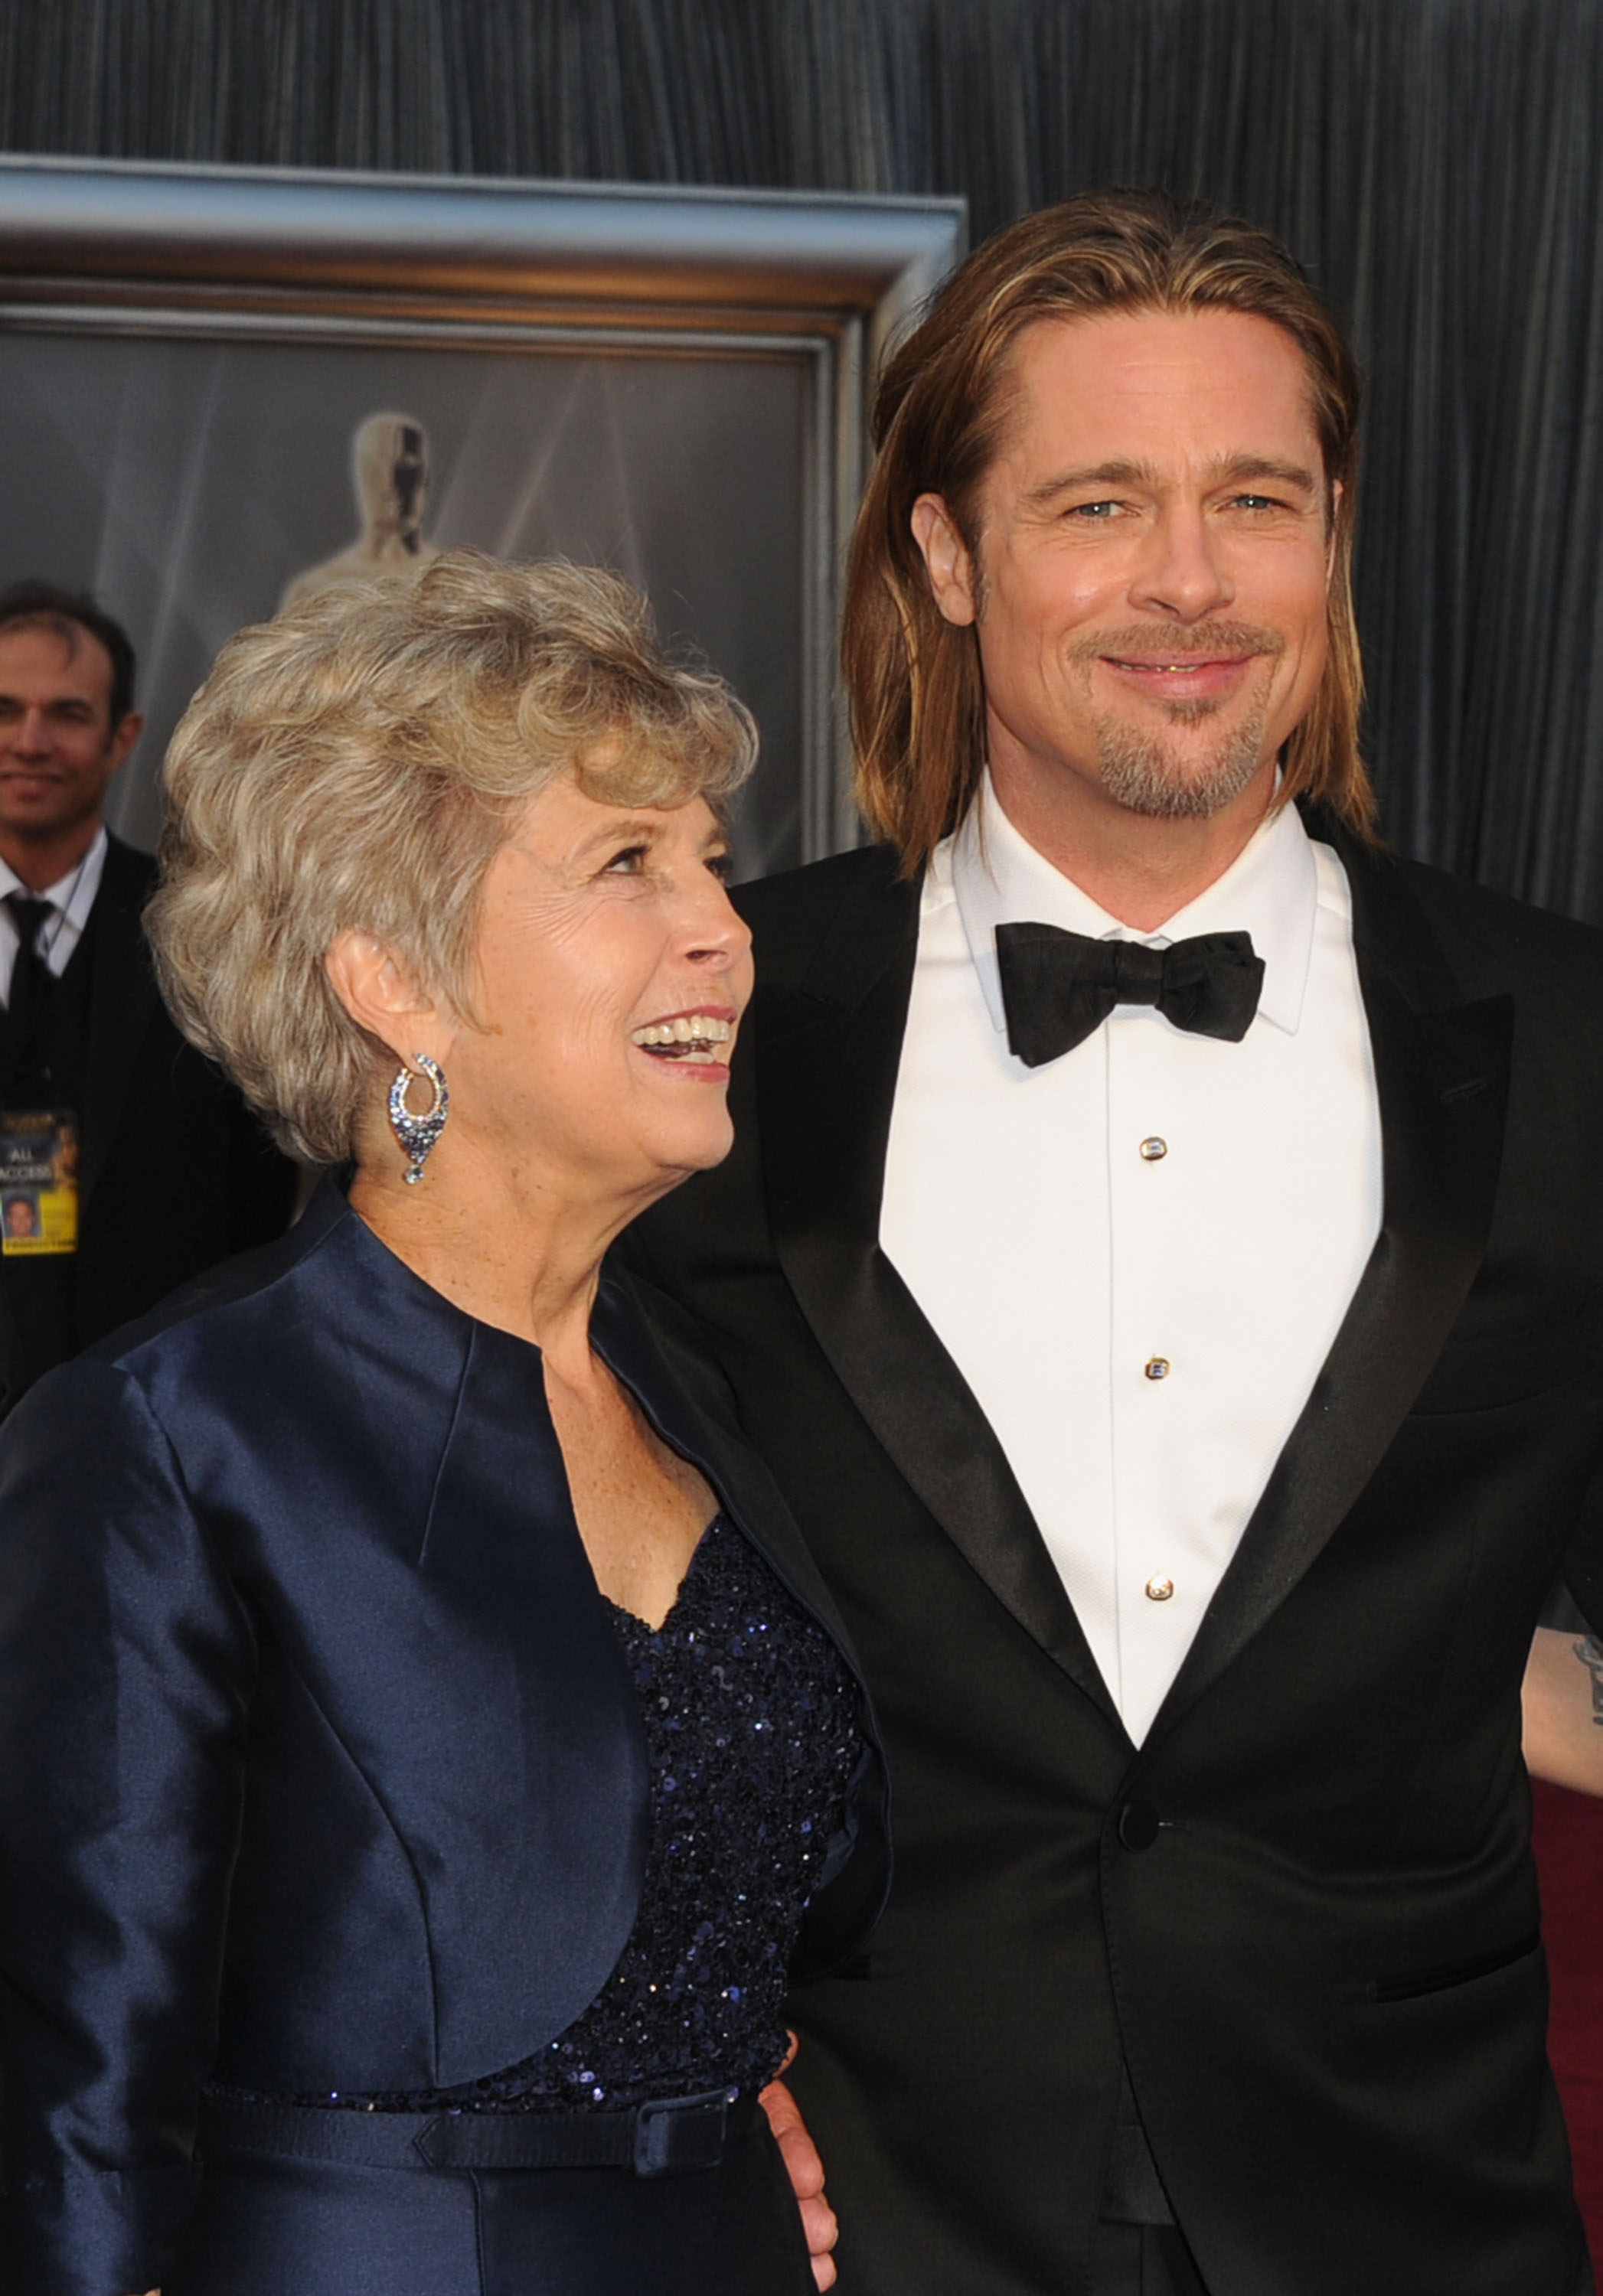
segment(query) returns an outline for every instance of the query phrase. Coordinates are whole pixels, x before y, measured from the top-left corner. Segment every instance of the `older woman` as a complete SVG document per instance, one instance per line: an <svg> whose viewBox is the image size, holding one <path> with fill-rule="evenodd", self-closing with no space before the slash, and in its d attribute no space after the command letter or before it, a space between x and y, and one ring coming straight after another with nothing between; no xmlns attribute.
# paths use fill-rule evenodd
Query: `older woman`
<svg viewBox="0 0 1603 2296"><path fill-rule="evenodd" d="M46 2296L799 2296L813 2281L786 2177L755 2099L783 2054L780 1997L804 1911L803 1965L829 1966L858 1944L884 1889L857 1679L807 1554L696 1354L599 1268L608 1244L635 1212L728 1150L727 1067L750 981L747 935L727 902L721 804L750 764L750 721L715 679L666 665L625 585L571 566L508 569L458 554L416 579L325 594L230 643L170 750L166 877L150 926L181 1023L303 1156L355 1167L345 1193L328 1184L288 1240L226 1267L39 1385L0 1438L0 2062L4 2092L3 2284Z"/></svg>

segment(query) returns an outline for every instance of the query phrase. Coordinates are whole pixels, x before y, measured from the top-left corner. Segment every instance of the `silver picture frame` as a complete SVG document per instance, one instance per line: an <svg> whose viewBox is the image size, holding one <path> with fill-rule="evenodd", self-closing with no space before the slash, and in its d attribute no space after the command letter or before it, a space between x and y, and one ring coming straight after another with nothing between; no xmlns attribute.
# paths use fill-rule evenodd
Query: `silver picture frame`
<svg viewBox="0 0 1603 2296"><path fill-rule="evenodd" d="M366 399L392 406L433 386L464 473L436 541L608 558L652 589L660 620L697 644L768 717L760 801L738 857L749 872L843 849L857 835L834 657L843 552L865 474L867 393L882 353L964 250L963 201L83 161L10 155L0 165L0 583L31 574L95 590L132 630L146 672L147 737L111 817L134 841L150 843L160 814L155 770L170 725L228 629L274 610L284 578L349 525L350 414ZM719 573L735 638L695 597L689 567ZM524 414L568 521L540 512ZM604 401L614 471L591 472ZM498 483L525 514L488 516Z"/></svg>

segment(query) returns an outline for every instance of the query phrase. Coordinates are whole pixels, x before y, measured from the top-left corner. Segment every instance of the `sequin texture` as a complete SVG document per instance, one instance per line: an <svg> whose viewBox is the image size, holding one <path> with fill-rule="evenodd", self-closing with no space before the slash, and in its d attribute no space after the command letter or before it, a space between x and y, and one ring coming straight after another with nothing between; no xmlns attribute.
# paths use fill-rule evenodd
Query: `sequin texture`
<svg viewBox="0 0 1603 2296"><path fill-rule="evenodd" d="M833 1645L737 1529L719 1518L697 1547L673 1608L659 1630L610 1605L641 1706L651 1774L649 1833L640 1902L632 1931L606 1987L587 2012L536 2057L467 2085L419 2093L304 2096L294 2102L403 2111L624 2110L647 2099L718 2089L752 2093L774 2075L788 2045L780 2019L789 1957L808 1902L841 1841L850 1782L861 1751L856 1687Z"/></svg>

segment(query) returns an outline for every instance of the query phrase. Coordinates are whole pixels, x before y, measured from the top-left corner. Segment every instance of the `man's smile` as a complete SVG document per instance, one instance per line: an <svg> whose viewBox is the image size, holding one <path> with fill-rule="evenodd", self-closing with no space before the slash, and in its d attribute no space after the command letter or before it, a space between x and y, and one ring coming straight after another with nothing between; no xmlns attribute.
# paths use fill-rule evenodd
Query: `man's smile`
<svg viewBox="0 0 1603 2296"><path fill-rule="evenodd" d="M1127 686L1159 700L1194 701L1222 699L1237 689L1261 656L1250 652L1193 657L1149 658L1121 654L1100 653L1097 660Z"/></svg>
<svg viewBox="0 0 1603 2296"><path fill-rule="evenodd" d="M1180 675L1194 675L1213 668L1238 666L1252 656L1221 656L1204 660L1151 660L1106 654L1103 659L1118 668L1148 673Z"/></svg>
<svg viewBox="0 0 1603 2296"><path fill-rule="evenodd" d="M1086 674L1100 670L1114 679L1115 689L1161 703L1206 704L1229 700L1285 652L1285 641L1277 629L1213 617L1188 629L1129 626L1079 639L1069 651Z"/></svg>

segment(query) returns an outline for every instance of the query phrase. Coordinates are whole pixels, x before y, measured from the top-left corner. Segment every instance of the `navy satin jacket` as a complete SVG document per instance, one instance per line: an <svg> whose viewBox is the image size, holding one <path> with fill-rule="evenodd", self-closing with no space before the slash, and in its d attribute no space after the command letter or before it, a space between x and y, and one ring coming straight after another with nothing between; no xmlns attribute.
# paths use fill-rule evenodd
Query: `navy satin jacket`
<svg viewBox="0 0 1603 2296"><path fill-rule="evenodd" d="M403 1267L329 1186L288 1238L228 1266L37 1386L0 1433L0 2063L4 2077L0 2284L37 2296L145 2288L160 2277L193 2201L196 2097L208 2078L276 2094L453 2085L522 2060L565 2028L600 1990L631 1928L641 1876L649 1787L635 1693L577 1529L534 1347L468 1317ZM597 1349L808 1609L843 1644L835 1611L765 1472L736 1434L719 1378L612 1279L603 1281L591 1330ZM859 1945L884 1893L884 1794L867 1780L804 1932L805 1970L831 1967Z"/></svg>

